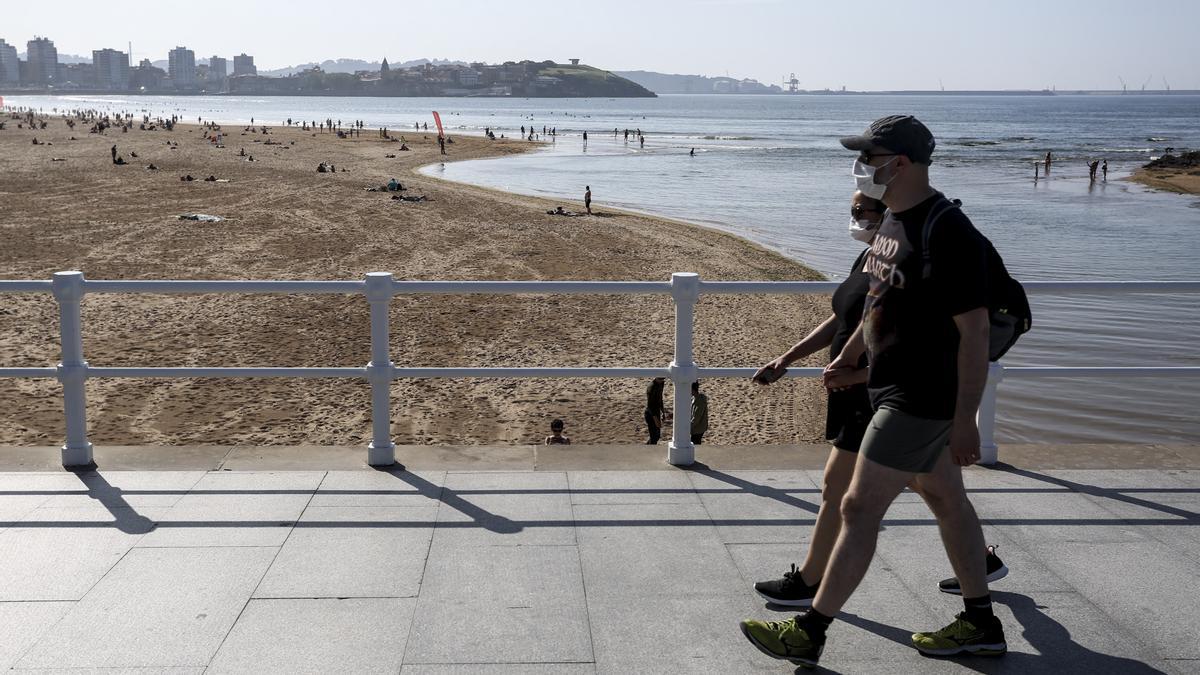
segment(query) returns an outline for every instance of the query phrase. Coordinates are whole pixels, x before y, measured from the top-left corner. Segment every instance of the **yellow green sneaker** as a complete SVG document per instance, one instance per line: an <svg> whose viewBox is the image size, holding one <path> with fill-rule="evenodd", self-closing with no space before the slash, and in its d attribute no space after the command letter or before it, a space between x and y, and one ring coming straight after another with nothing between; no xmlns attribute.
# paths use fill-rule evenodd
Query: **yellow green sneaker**
<svg viewBox="0 0 1200 675"><path fill-rule="evenodd" d="M911 641L913 646L923 654L930 656L949 656L965 653L983 656L1000 656L1006 653L1007 646L1000 621L994 615L986 626L977 627L968 620L965 613L960 613L952 623L936 632L925 632L912 634Z"/></svg>
<svg viewBox="0 0 1200 675"><path fill-rule="evenodd" d="M824 636L815 639L797 624L796 617L783 621L771 621L745 620L740 623L741 630L748 640L763 653L777 659L789 661L794 664L809 668L815 667L823 650Z"/></svg>

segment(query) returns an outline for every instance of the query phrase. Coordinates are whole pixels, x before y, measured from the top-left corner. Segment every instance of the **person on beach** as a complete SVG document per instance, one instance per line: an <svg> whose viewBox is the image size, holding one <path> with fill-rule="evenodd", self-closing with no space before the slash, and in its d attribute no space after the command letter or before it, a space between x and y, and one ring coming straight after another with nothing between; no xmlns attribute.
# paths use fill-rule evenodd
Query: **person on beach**
<svg viewBox="0 0 1200 675"><path fill-rule="evenodd" d="M695 156L695 148L691 148L690 152L689 153L690 156L693 157Z"/></svg>
<svg viewBox="0 0 1200 675"><path fill-rule="evenodd" d="M438 139L439 150L441 155L446 155L445 144L445 139L443 136L439 136Z"/></svg>
<svg viewBox="0 0 1200 675"><path fill-rule="evenodd" d="M549 445L562 444L567 445L571 444L570 438L563 435L564 423L562 419L554 419L551 423L550 427L551 431L551 435L547 436L544 441L544 445Z"/></svg>
<svg viewBox="0 0 1200 675"><path fill-rule="evenodd" d="M656 445L660 439L663 422L664 412L663 395L665 383L665 377L655 377L647 388L647 401L644 418L648 428L649 439L646 444Z"/></svg>
<svg viewBox="0 0 1200 675"><path fill-rule="evenodd" d="M1102 163L1102 171L1103 181L1107 183L1108 164L1105 158Z"/></svg>
<svg viewBox="0 0 1200 675"><path fill-rule="evenodd" d="M838 510L851 480L863 436L874 413L867 388L867 360L864 355L853 369L848 368L829 381L825 438L833 444L824 469L820 505L806 558L799 570L795 565L779 579L755 583L754 588L758 594L774 605L804 607L810 606L824 573L834 544L841 529L841 516ZM831 360L840 353L860 323L869 287L869 276L862 269L870 248L864 248L833 295L831 315L789 350L758 370L752 380L766 386L780 379L792 363L828 347ZM856 191L851 199L849 233L852 239L870 246L887 209L883 203ZM995 553L994 547L987 550L988 582L995 581L1007 575L1008 569ZM952 578L940 582L943 592L956 593L958 582ZM918 492L921 486L914 481L908 486Z"/></svg>
<svg viewBox="0 0 1200 675"><path fill-rule="evenodd" d="M116 165L117 153L117 147L115 144L110 148L112 163Z"/></svg>
<svg viewBox="0 0 1200 675"><path fill-rule="evenodd" d="M1050 171L1052 160L1052 156L1050 151L1047 151L1045 158L1045 172L1048 177Z"/></svg>
<svg viewBox="0 0 1200 675"><path fill-rule="evenodd" d="M592 195L591 191L590 186L585 186L584 200L586 211L589 215L592 213L591 209Z"/></svg>
<svg viewBox="0 0 1200 675"><path fill-rule="evenodd" d="M987 305L989 243L963 213L930 185L928 172L935 141L928 129L912 116L893 115L874 121L862 135L840 139L843 146L860 153L852 171L859 191L886 204L889 212L877 229L862 268L869 278L861 324L825 372L826 387L835 387L860 368L864 349L869 357L867 386L874 412L863 438L847 493L841 503L842 527L809 610L786 621L743 620L740 630L755 647L772 657L815 667L823 649L828 628L861 581L870 565L883 517L898 494L914 480L936 519L964 601L964 611L942 630L912 634L911 644L925 655L946 656L965 653L998 657L1008 651L1003 629L991 608L982 528L963 486L962 469L980 459L980 439L975 417L987 378L989 321ZM926 221L936 221L926 257L921 249Z"/></svg>
<svg viewBox="0 0 1200 675"><path fill-rule="evenodd" d="M703 437L708 429L708 398L699 388L699 380L691 383L692 398L691 407L691 428L690 432L691 442L695 445L702 445Z"/></svg>
<svg viewBox="0 0 1200 675"><path fill-rule="evenodd" d="M1089 171L1089 176L1090 182L1095 182L1097 175L1097 171L1100 163L1099 160L1095 160L1088 163Z"/></svg>

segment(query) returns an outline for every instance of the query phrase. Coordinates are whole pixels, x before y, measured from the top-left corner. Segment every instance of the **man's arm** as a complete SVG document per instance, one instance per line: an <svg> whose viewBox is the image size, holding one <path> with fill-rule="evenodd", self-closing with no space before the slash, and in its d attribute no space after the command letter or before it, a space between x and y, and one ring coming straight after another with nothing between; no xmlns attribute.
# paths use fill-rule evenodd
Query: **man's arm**
<svg viewBox="0 0 1200 675"><path fill-rule="evenodd" d="M988 371L989 315L985 306L953 316L960 335L957 359L958 379L955 413L950 438L950 448L954 462L962 467L972 464L980 459L980 442L976 416L987 380Z"/></svg>
<svg viewBox="0 0 1200 675"><path fill-rule="evenodd" d="M815 328L804 338L779 357L759 369L752 378L755 383L766 385L772 383L781 377L788 366L792 363L830 345L836 330L836 315L831 314L828 318Z"/></svg>

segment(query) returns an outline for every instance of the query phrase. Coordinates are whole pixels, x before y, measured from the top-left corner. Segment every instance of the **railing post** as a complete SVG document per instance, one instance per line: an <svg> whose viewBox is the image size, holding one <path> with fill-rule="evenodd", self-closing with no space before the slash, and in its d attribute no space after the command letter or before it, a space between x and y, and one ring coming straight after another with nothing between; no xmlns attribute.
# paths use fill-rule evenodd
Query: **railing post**
<svg viewBox="0 0 1200 675"><path fill-rule="evenodd" d="M693 348L694 318L695 305L699 296L699 275L694 273L674 273L671 280L673 301L675 306L675 326L674 359L669 368L674 388L673 422L672 437L668 447L668 462L673 465L684 466L693 464L695 460L695 449L691 439L691 384L697 380L697 367L694 361Z"/></svg>
<svg viewBox="0 0 1200 675"><path fill-rule="evenodd" d="M372 440L368 448L368 465L373 466L388 466L395 463L395 448L390 437L390 389L394 364L389 357L389 306L393 293L393 278L391 273L375 272L366 274L366 295L370 309L371 337L371 360L366 369L372 392Z"/></svg>
<svg viewBox="0 0 1200 675"><path fill-rule="evenodd" d="M1004 366L998 362L989 363L988 376L977 415L977 424L980 436L981 453L980 464L993 465L998 461L998 447L994 438L997 394L997 388L1003 378Z"/></svg>
<svg viewBox="0 0 1200 675"><path fill-rule="evenodd" d="M55 272L52 282L52 291L59 305L60 323L61 361L57 366L57 376L63 388L66 440L61 449L63 467L80 467L93 465L93 445L87 440L86 387L88 364L83 357L81 303L85 290L83 273L78 271Z"/></svg>

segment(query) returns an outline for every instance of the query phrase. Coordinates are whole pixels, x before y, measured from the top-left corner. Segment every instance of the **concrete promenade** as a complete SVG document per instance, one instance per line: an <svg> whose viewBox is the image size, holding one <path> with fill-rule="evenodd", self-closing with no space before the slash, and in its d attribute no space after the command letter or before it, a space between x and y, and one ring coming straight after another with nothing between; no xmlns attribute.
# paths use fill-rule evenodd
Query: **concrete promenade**
<svg viewBox="0 0 1200 675"><path fill-rule="evenodd" d="M365 448L265 447L96 447L94 471L66 472L58 464L58 448L0 448L0 670L204 673L791 673L794 667L759 654L736 629L740 618L791 616L766 606L750 588L754 581L777 576L802 557L818 503L825 446L697 447L698 464L688 469L669 467L664 446L399 447L403 468L367 469ZM1004 658L928 659L908 647L910 632L940 628L962 609L960 598L936 592L936 582L950 573L933 519L919 497L905 492L888 514L868 577L830 632L822 670L847 673L1200 673L1200 446L1002 446L1000 466L965 470L972 498L1011 575L991 587L1011 650Z"/></svg>

